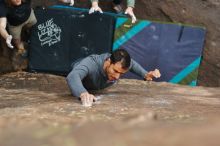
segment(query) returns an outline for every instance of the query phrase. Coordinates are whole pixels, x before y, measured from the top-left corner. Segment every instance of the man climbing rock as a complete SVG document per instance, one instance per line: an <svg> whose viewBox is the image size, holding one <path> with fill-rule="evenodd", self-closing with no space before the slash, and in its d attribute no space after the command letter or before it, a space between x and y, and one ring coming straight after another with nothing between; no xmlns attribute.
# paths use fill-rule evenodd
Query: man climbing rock
<svg viewBox="0 0 220 146"><path fill-rule="evenodd" d="M99 55L91 55L79 61L73 63L73 67L72 70L67 77L67 82L70 88L73 95L80 98L84 106L91 106L94 100L95 102L96 98L96 97L88 92L87 90L98 90L103 89L112 85L119 79L121 75L126 73L126 72L130 71L138 75L144 79L148 80L152 80L154 78L158 78L160 77L160 73L157 69L153 71L148 72L132 59L131 60L130 56L126 50L122 49L118 49L111 54L107 53Z"/></svg>

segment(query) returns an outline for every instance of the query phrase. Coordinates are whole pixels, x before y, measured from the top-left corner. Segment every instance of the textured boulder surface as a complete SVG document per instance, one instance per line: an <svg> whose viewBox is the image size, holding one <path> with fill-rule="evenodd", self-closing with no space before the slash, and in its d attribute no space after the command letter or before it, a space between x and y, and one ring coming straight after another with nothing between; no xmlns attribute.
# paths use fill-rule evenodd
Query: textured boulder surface
<svg viewBox="0 0 220 146"><path fill-rule="evenodd" d="M135 13L139 19L144 19L169 22L182 23L186 24L206 27L207 31L205 46L204 45L203 60L201 66L199 70L199 85L204 86L211 86L213 87L220 86L220 39L220 3L218 0L180 0L176 1L172 0L137 0L136 2ZM0 52L0 72L9 72L14 70L18 68L25 68L25 65L20 65L24 62L22 59L13 57L13 51L5 47L3 42L1 43ZM49 6L55 4L59 4L60 2L53 0L32 0L33 7L38 6ZM90 5L89 0L75 0L75 6L78 7L89 8ZM110 1L100 1L100 6L106 11L112 11Z"/></svg>
<svg viewBox="0 0 220 146"><path fill-rule="evenodd" d="M12 73L0 76L0 146L39 146L37 145L47 146L51 145L56 146L72 146L76 145L85 146L114 146L131 146L135 145L142 146L150 145L154 146L159 145L170 146L179 145L196 146L194 145L206 146L210 145L215 146L219 146L220 128L220 88L196 87L181 86L165 83L158 83L133 80L121 80L115 85L107 89L93 93L100 99L90 108L83 107L77 99L71 96L64 77L42 74L33 74L22 72L18 73Z"/></svg>

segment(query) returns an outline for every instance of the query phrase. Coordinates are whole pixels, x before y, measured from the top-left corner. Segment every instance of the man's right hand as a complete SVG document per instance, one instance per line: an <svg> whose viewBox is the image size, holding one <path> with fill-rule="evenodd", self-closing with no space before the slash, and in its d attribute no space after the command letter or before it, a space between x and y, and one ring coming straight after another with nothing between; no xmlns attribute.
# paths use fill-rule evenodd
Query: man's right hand
<svg viewBox="0 0 220 146"><path fill-rule="evenodd" d="M89 14L91 14L95 12L98 12L103 13L102 9L100 8L97 1L93 1L95 2L92 2L92 6L89 11Z"/></svg>
<svg viewBox="0 0 220 146"><path fill-rule="evenodd" d="M8 47L12 49L13 48L15 47L11 44L12 40L12 36L10 34L6 39L6 43Z"/></svg>
<svg viewBox="0 0 220 146"><path fill-rule="evenodd" d="M91 94L87 93L89 92L83 92L85 93L81 93L80 97L81 99L82 105L86 107L91 107L93 103L93 101L96 101L97 100L95 96Z"/></svg>

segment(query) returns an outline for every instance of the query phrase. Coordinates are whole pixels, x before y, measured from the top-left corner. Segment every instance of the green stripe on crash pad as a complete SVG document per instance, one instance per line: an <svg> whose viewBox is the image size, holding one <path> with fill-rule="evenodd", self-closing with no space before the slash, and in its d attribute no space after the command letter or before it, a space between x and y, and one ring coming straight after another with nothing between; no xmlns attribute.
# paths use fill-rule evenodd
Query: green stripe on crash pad
<svg viewBox="0 0 220 146"><path fill-rule="evenodd" d="M197 68L199 67L201 59L201 57L198 58L189 65L179 73L170 80L169 82L174 83L178 83L182 80L188 75L192 72Z"/></svg>
<svg viewBox="0 0 220 146"><path fill-rule="evenodd" d="M195 84L197 82L193 82L197 80L198 72L198 68L197 68L189 74L182 80L178 83L184 85L190 85L191 86Z"/></svg>
<svg viewBox="0 0 220 146"><path fill-rule="evenodd" d="M134 36L137 34L151 23L152 22L146 21L140 21L140 22L130 29L127 29L129 30L125 32L125 34L120 37L116 40L114 42L113 47L113 51L117 49L122 45L132 38Z"/></svg>

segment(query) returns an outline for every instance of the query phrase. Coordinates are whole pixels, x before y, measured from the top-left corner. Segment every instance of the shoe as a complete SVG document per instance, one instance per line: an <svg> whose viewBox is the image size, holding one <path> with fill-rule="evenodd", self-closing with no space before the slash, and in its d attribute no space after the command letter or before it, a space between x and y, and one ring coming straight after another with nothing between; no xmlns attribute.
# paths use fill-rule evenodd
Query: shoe
<svg viewBox="0 0 220 146"><path fill-rule="evenodd" d="M27 69L28 65L28 59L23 57L20 53L19 55L18 52L14 52L12 56L12 62L13 70L16 71L22 71Z"/></svg>
<svg viewBox="0 0 220 146"><path fill-rule="evenodd" d="M25 53L27 51L23 48L19 48L17 52L18 55L21 55Z"/></svg>
<svg viewBox="0 0 220 146"><path fill-rule="evenodd" d="M18 49L15 54L18 56L19 56L25 59L26 58L28 58L28 51L25 49Z"/></svg>

